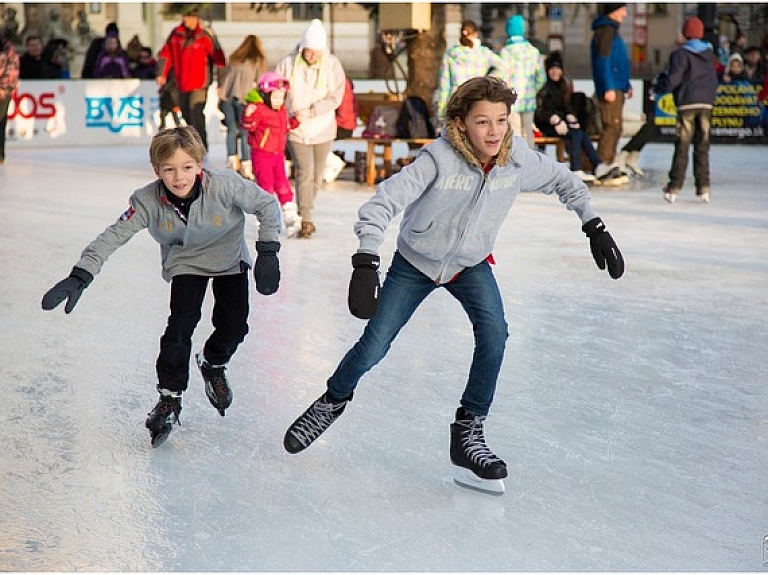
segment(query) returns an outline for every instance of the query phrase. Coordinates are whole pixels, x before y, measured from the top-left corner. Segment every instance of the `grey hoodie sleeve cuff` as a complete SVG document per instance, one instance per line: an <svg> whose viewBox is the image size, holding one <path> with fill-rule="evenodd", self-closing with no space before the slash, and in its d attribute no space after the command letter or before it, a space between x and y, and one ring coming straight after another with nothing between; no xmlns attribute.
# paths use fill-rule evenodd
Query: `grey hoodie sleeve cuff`
<svg viewBox="0 0 768 575"><path fill-rule="evenodd" d="M359 245L358 252L368 253L376 255L380 254L379 253L379 241L373 236L362 236L359 240Z"/></svg>

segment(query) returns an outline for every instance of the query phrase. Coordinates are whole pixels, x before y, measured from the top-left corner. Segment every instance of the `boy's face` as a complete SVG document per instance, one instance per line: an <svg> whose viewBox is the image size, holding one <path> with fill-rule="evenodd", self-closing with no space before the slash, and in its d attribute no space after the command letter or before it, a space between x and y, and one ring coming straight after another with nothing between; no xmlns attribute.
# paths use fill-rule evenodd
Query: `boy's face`
<svg viewBox="0 0 768 575"><path fill-rule="evenodd" d="M155 169L156 175L161 178L166 187L175 195L181 198L185 198L191 196L197 175L202 171L202 164L197 162L188 154L181 149L177 149L173 155L162 162Z"/></svg>
<svg viewBox="0 0 768 575"><path fill-rule="evenodd" d="M491 102L483 100L474 104L464 121L457 117L457 125L460 131L466 135L473 147L480 162L485 164L498 154L503 140L509 128L507 105L503 102Z"/></svg>

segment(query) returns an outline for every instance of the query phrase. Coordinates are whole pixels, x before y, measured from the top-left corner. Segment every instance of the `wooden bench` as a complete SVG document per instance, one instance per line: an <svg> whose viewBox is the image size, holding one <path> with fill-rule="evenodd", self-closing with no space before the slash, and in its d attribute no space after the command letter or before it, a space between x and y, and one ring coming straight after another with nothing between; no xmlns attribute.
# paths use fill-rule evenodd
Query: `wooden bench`
<svg viewBox="0 0 768 575"><path fill-rule="evenodd" d="M421 147L435 141L431 139L407 139L397 138L393 139L377 138L351 137L343 141L362 142L366 143L365 160L365 181L368 186L375 188L377 177L381 171L382 179L391 176L393 172L393 162L392 145L398 143ZM555 145L557 161L565 163L568 159L565 139L557 137L543 137L536 137L534 141L536 145ZM598 141L600 136L592 136L592 141ZM376 166L379 159L381 160L381 170Z"/></svg>

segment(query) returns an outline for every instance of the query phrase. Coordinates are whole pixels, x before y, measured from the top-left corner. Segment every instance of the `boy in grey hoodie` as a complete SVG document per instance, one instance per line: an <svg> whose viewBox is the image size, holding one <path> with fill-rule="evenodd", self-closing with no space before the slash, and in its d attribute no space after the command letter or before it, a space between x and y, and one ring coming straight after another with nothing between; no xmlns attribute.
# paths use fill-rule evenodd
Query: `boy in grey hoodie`
<svg viewBox="0 0 768 575"><path fill-rule="evenodd" d="M111 254L144 228L161 245L162 277L171 284L170 314L165 332L160 341L160 351L156 364L160 399L146 420L154 448L165 441L180 416L182 392L187 389L192 335L201 317L201 309L208 284L211 279L215 301L212 316L214 330L196 359L204 380L208 399L223 417L232 400L232 393L225 374L225 366L248 332L249 293L247 272L253 264L244 237L245 214L255 214L260 224L254 275L257 290L266 296L278 290L280 275L277 254L279 250L280 209L275 197L231 170L206 170L201 165L207 150L198 132L190 125L158 132L153 138L150 147L150 160L158 179L131 194L128 209L85 248L69 276L50 289L42 298L42 309L51 311L66 299L65 313L71 313L85 288L89 286Z"/></svg>
<svg viewBox="0 0 768 575"><path fill-rule="evenodd" d="M353 272L349 286L348 305L353 316L369 320L359 341L350 349L327 382L327 390L286 430L284 448L294 454L308 447L342 414L361 377L384 357L395 337L424 299L435 289L443 287L461 303L474 327L475 349L468 380L451 428L451 460L457 467L457 482L497 493L503 491L503 480L507 475L506 464L485 445L482 425L490 409L508 335L501 296L490 266L492 249L500 227L520 190L538 190L546 194L556 193L562 203L580 217L597 265L617 280L625 269L621 253L590 205L587 187L565 166L529 148L524 139L512 135L507 118L517 95L501 79L490 77L474 77L458 87L446 104L446 129L436 141L423 148L416 160L396 175L380 184L375 195L359 209L355 230L360 248L352 257ZM391 220L404 210L396 252L379 294L379 249Z"/></svg>

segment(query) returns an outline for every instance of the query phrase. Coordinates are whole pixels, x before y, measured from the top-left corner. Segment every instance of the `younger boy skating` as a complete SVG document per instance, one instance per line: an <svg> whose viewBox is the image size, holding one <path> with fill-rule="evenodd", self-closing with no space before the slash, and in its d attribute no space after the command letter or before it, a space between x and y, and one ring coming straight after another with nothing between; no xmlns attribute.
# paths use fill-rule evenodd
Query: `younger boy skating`
<svg viewBox="0 0 768 575"><path fill-rule="evenodd" d="M164 442L179 419L182 394L188 387L192 335L200 319L203 301L210 280L215 300L212 315L214 330L195 359L204 380L207 397L222 417L233 399L225 371L226 365L248 332L249 294L248 270L253 266L244 235L245 214L255 214L260 224L254 273L257 291L265 295L273 294L279 287L280 273L278 260L280 220L279 208L275 197L230 170L209 170L202 167L206 147L194 127L184 126L159 132L153 137L149 152L151 164L158 178L132 194L126 211L85 248L70 274L47 292L42 299L42 308L50 311L67 299L64 310L68 315L112 253L145 228L160 245L163 278L171 284L170 313L156 363L159 399L146 421L154 448Z"/></svg>
<svg viewBox="0 0 768 575"><path fill-rule="evenodd" d="M444 288L461 303L471 322L475 336L475 350L466 386L450 430L450 460L456 467L456 479L460 484L497 493L503 493L507 464L486 446L484 424L491 406L508 336L501 295L491 268L491 254L498 231L520 190L538 190L546 194L556 193L561 202L580 217L596 263L616 280L623 275L624 264L621 252L590 205L588 187L566 167L529 148L524 139L512 136L507 118L517 95L503 81L492 77L474 77L457 88L446 105L446 128L435 142L424 147L413 163L379 185L376 194L359 209L355 230L360 248L352 257L353 270L348 293L349 310L357 317L369 320L359 341L350 349L327 381L327 390L286 430L284 448L294 454L306 449L344 412L361 377L384 358L394 339L424 299L437 288ZM379 293L379 250L390 222L404 211L392 263Z"/></svg>

